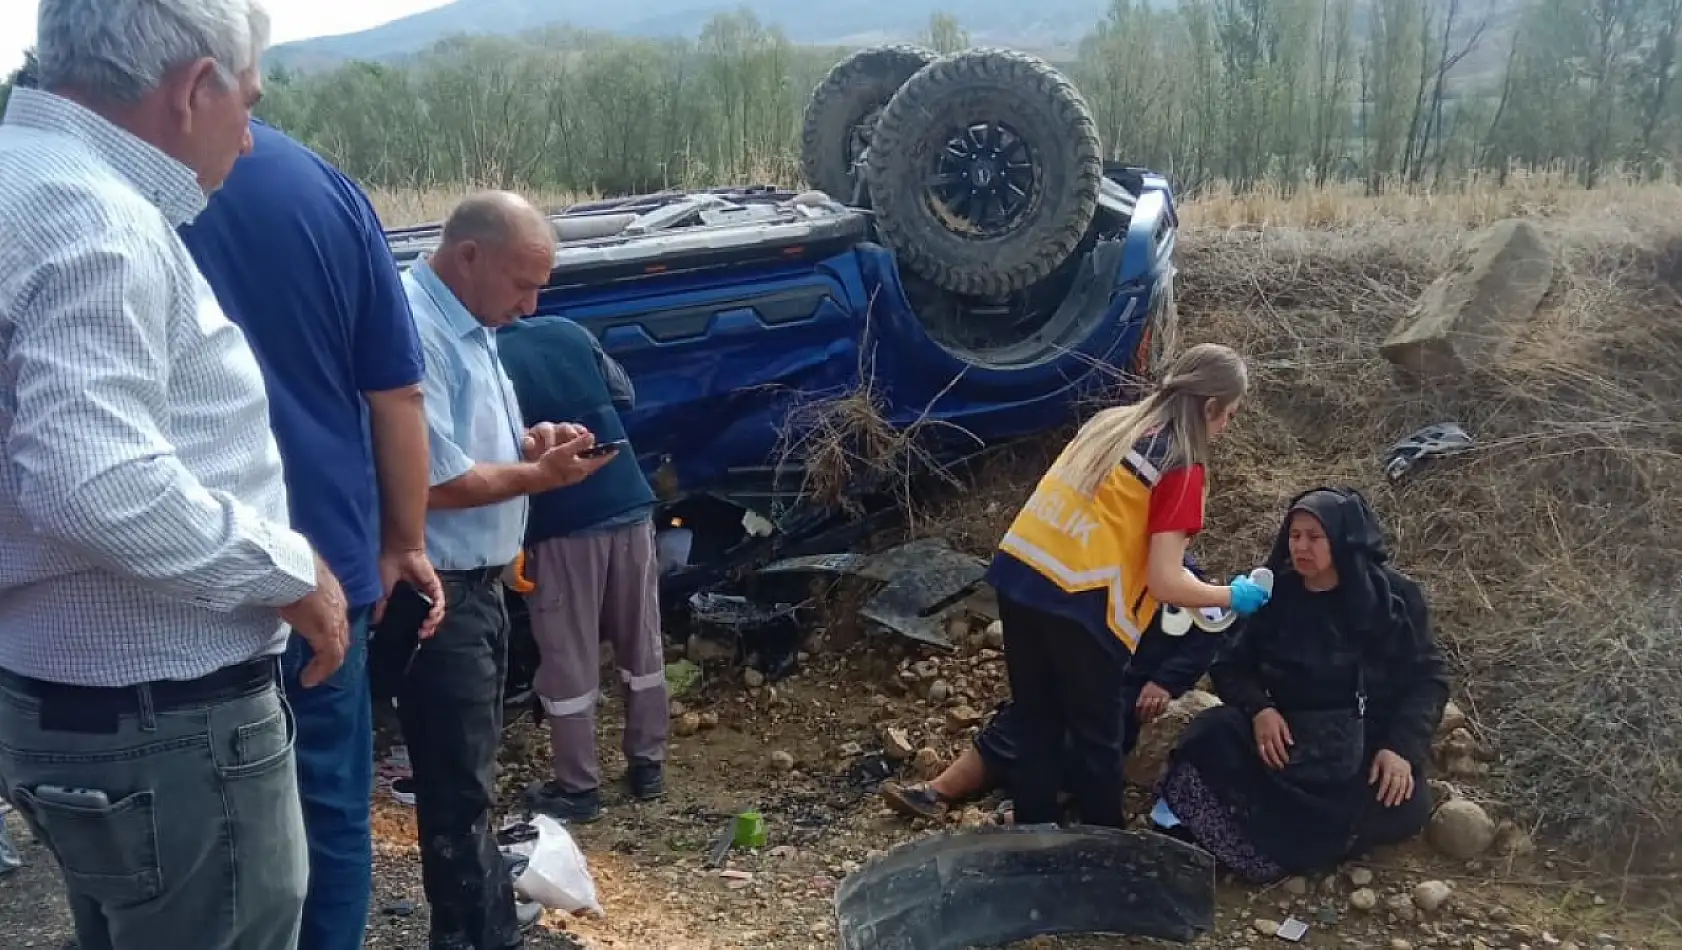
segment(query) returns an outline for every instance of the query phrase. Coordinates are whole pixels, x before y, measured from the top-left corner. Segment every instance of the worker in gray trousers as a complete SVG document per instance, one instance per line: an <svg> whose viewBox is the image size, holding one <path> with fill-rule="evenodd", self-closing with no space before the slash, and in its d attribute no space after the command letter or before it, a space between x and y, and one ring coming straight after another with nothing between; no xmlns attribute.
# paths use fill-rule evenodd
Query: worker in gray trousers
<svg viewBox="0 0 1682 950"><path fill-rule="evenodd" d="M576 485L532 496L528 521L526 577L536 585L526 600L541 661L534 682L551 734L554 777L527 790L527 805L563 821L583 823L598 819L601 809L595 711L600 699L600 644L610 644L627 710L623 749L628 765L625 779L632 797L645 800L662 796L669 713L658 602L658 572L652 519L655 497L627 441L608 465ZM570 422L586 427L601 445L626 439L619 411L633 408L635 396L630 379L587 329L561 316L538 316L499 330L498 351L527 423Z"/></svg>

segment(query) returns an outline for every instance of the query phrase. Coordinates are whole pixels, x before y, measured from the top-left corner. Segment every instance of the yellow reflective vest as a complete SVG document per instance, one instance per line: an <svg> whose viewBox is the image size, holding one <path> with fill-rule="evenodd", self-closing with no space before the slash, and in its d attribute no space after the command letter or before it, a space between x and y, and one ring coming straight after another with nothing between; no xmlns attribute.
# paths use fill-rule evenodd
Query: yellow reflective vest
<svg viewBox="0 0 1682 950"><path fill-rule="evenodd" d="M1014 558L1068 595L1101 594L1105 597L1105 626L1131 654L1159 605L1148 589L1149 523L1151 492L1162 476L1156 464L1134 450L1097 487L1089 498L1058 477L1055 466L1043 477L1001 541L1000 552Z"/></svg>

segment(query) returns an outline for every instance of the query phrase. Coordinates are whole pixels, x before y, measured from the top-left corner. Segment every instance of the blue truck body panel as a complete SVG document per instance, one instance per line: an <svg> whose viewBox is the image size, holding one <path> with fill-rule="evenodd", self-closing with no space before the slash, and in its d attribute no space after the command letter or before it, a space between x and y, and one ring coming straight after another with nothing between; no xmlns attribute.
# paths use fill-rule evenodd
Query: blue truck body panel
<svg viewBox="0 0 1682 950"><path fill-rule="evenodd" d="M667 457L685 492L721 491L772 473L791 410L802 403L847 395L868 383L892 424L903 428L921 419L951 424L940 429L973 437L970 450L1067 424L1081 401L1131 367L1156 296L1166 294L1171 279L1175 218L1166 181L1147 174L1123 231L1093 243L1082 266L1104 268L1079 304L1067 306L1081 330L1002 353L967 353L936 340L915 311L891 251L867 241L819 260L706 270L597 285L553 287L540 296L538 313L567 316L592 330L634 379L638 404L624 418L644 471L653 473Z"/></svg>

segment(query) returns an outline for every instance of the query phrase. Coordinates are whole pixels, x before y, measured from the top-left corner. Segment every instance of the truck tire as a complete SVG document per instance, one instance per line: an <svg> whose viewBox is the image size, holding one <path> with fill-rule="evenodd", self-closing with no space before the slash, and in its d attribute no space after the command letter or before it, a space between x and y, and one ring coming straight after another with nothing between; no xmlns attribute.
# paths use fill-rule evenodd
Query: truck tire
<svg viewBox="0 0 1682 950"><path fill-rule="evenodd" d="M842 203L851 201L855 191L854 162L870 142L879 113L905 81L937 57L932 51L909 45L890 45L860 50L836 65L814 89L805 110L802 137L802 166L808 184Z"/></svg>
<svg viewBox="0 0 1682 950"><path fill-rule="evenodd" d="M877 124L865 171L879 234L902 264L950 292L995 298L1034 284L1057 268L1075 250L1096 214L1103 171L1100 142L1089 108L1072 83L1041 59L1003 49L974 49L941 58L912 77L893 96Z"/></svg>

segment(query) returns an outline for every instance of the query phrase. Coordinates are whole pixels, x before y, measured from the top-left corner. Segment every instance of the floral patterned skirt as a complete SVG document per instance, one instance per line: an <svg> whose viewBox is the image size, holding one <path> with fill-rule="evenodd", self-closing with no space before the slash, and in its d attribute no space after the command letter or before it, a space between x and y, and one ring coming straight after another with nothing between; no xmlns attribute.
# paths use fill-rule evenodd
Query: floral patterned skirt
<svg viewBox="0 0 1682 950"><path fill-rule="evenodd" d="M1160 788L1160 795L1198 844L1213 855L1221 865L1246 880L1257 884L1270 882L1286 876L1285 869L1260 853L1248 839L1236 817L1205 782L1195 766L1182 762L1173 763Z"/></svg>

